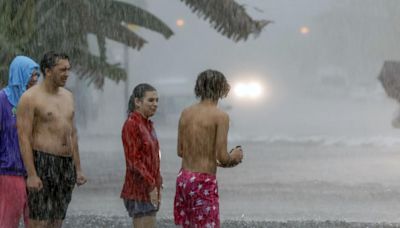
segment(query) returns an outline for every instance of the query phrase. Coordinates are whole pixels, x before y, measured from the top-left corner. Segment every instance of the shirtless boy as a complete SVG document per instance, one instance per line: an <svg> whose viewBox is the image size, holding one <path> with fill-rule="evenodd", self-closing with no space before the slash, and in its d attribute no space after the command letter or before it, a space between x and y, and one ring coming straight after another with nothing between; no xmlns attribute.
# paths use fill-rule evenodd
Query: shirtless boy
<svg viewBox="0 0 400 228"><path fill-rule="evenodd" d="M237 147L230 153L227 152L227 137L229 125L229 115L222 110L218 108L218 100L227 96L230 89L225 77L222 73L212 70L207 70L199 74L196 82L195 91L196 98L200 98L200 102L189 107L183 110L179 121L178 134L178 156L182 157L182 168L178 175L176 183L176 192L174 204L174 214L175 224L185 227L220 227L219 214L219 199L217 182L216 177L217 166L226 167L234 167L242 161L243 153L241 147Z"/></svg>

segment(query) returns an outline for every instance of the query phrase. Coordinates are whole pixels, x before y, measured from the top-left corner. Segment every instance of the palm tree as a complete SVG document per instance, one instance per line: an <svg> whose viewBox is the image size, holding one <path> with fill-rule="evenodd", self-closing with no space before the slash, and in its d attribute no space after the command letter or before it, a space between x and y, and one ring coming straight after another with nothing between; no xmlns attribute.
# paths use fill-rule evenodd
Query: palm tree
<svg viewBox="0 0 400 228"><path fill-rule="evenodd" d="M105 0L59 0L55 2L54 0L19 0L17 1L4 1L2 9L8 13L8 21L4 19L6 23L11 20L15 20L10 9L14 7L16 8L29 2L34 3L33 7L31 6L31 14L37 15L33 19L34 30L30 30L27 36L27 41L16 47L19 47L7 55L12 56L19 53L23 53L38 59L47 50L56 50L67 52L70 56L75 70L81 77L89 80L88 83L94 83L99 89L103 86L105 76L117 82L126 78L126 74L123 68L118 65L108 63L106 56L106 38L114 40L125 44L133 48L140 49L146 41L127 28L126 22L133 23L147 28L162 34L168 39L173 33L162 21L150 13L133 5L121 2ZM99 57L89 52L87 36L90 33L95 34L100 52ZM14 36L10 36L7 43L13 43ZM2 33L9 33L7 30ZM14 29L11 25L9 29ZM2 53L7 51L2 49Z"/></svg>
<svg viewBox="0 0 400 228"><path fill-rule="evenodd" d="M31 38L35 27L33 19L35 11L31 10L34 5L32 0L23 1L25 0L5 1L1 0L0 3L0 69L0 88L7 84L8 78L8 66L14 56L19 53L23 53L24 48Z"/></svg>
<svg viewBox="0 0 400 228"><path fill-rule="evenodd" d="M106 52L106 38L119 42L139 50L147 41L128 28L127 24L132 24L149 29L161 34L167 39L173 34L172 30L158 18L145 10L134 5L117 1L105 0L24 0L0 0L0 58L0 87L6 83L8 66L13 57L18 54L23 54L31 56L36 59L40 59L41 55L47 50L53 50L64 51L70 55L75 72L82 78L87 80L88 84L93 83L99 88L103 87L105 77L117 82L126 79L126 72L120 65L107 63ZM264 26L271 21L254 21L246 13L244 7L238 4L233 0L181 0L201 16L209 20L216 30L234 41L246 40L250 34L259 34ZM88 33L95 35L99 49L99 56L89 52L88 44Z"/></svg>

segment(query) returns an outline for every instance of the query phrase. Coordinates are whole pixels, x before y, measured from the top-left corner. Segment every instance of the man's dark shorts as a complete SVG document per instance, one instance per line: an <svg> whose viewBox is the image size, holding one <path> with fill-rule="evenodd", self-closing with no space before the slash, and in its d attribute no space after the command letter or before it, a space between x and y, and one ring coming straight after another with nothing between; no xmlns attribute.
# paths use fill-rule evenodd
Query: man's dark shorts
<svg viewBox="0 0 400 228"><path fill-rule="evenodd" d="M37 173L43 184L43 188L39 191L28 191L29 218L36 220L62 220L65 218L68 206L71 200L72 191L76 182L76 173L72 157L57 156L39 151L33 151L34 162Z"/></svg>

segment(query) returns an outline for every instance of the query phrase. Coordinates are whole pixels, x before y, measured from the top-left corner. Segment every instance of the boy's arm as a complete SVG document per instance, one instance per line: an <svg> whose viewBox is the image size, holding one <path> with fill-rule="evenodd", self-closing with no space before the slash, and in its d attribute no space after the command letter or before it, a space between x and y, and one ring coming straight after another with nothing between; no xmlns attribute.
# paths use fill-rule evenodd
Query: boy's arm
<svg viewBox="0 0 400 228"><path fill-rule="evenodd" d="M183 135L183 127L182 125L184 112L183 114L183 111L179 120L178 131L177 150L177 155L180 157L184 156L183 155L183 141L182 143Z"/></svg>

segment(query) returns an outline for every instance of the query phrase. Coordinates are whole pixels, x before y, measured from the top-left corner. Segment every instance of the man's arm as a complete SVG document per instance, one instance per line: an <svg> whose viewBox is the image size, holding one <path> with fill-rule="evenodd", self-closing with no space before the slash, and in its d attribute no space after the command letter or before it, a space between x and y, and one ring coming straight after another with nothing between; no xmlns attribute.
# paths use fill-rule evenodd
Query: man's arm
<svg viewBox="0 0 400 228"><path fill-rule="evenodd" d="M73 124L73 129L71 137L72 149L72 154L74 162L75 168L77 172L81 172L80 158L79 153L78 138L77 134L77 130L75 124Z"/></svg>
<svg viewBox="0 0 400 228"><path fill-rule="evenodd" d="M76 181L77 185L81 185L86 183L86 177L84 176L81 168L79 151L78 140L77 129L75 123L75 113L73 110L72 119L72 130L71 139L72 155L75 167L76 173Z"/></svg>
<svg viewBox="0 0 400 228"><path fill-rule="evenodd" d="M72 155L75 167L76 172L76 176L77 180L76 181L77 185L81 185L86 183L86 177L84 176L81 168L79 151L78 142L77 131L76 126L73 126L72 137Z"/></svg>
<svg viewBox="0 0 400 228"><path fill-rule="evenodd" d="M35 167L34 162L31 144L32 142L32 138L34 111L33 99L30 94L25 93L21 97L19 101L17 112L17 126L20 149L24 164L27 171L28 178L27 181L27 188L41 189L42 185L41 181L37 175Z"/></svg>

